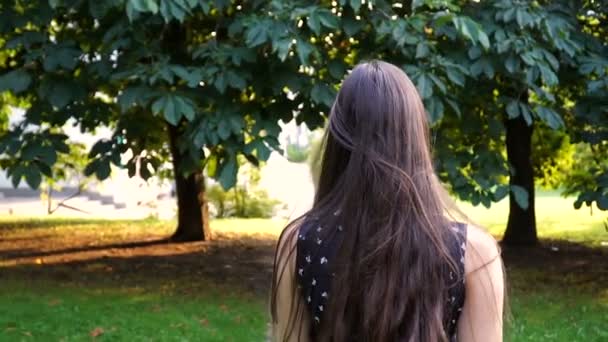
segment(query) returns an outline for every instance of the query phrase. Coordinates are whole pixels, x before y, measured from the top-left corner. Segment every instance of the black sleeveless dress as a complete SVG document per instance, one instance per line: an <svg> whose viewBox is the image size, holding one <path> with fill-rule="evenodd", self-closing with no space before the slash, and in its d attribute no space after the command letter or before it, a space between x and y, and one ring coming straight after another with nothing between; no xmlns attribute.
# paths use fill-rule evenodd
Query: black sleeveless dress
<svg viewBox="0 0 608 342"><path fill-rule="evenodd" d="M298 286L306 304L311 320L310 339L315 342L318 331L330 295L332 274L330 270L331 260L336 256L339 242L337 235L326 236L321 225L310 219L305 221L299 226L296 259L296 269ZM449 270L451 283L446 294L446 313L444 325L450 341L455 342L457 337L456 330L458 321L464 304L465 294L464 259L466 248L466 225L461 223L453 223L451 229L455 232L453 240L446 243L452 257L457 263L458 269L458 275ZM335 232L339 234L343 233L342 227L338 226Z"/></svg>

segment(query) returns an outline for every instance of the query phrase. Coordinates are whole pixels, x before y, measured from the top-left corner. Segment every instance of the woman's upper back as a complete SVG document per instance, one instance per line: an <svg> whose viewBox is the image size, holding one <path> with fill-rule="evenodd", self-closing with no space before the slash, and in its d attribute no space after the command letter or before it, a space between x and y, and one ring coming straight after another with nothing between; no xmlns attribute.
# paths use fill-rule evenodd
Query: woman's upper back
<svg viewBox="0 0 608 342"><path fill-rule="evenodd" d="M301 224L298 231L295 266L296 270L296 280L303 300L307 308L306 314L310 315L310 338L315 340L319 332L319 328L324 320L332 320L326 314L329 300L332 295L332 280L335 276L334 261L337 257L342 234L347 234L341 226L331 230L331 234L324 233L331 227L324 227L314 220L308 219ZM444 315L444 328L448 337L454 342L458 320L463 308L465 297L465 260L467 225L459 223L455 223L449 228L453 234L447 234L450 238L445 243L451 258L456 264L454 269L445 264L448 282L445 293L439 294L445 298ZM408 277L408 269L403 269L403 277ZM408 289L403 288L404 294Z"/></svg>

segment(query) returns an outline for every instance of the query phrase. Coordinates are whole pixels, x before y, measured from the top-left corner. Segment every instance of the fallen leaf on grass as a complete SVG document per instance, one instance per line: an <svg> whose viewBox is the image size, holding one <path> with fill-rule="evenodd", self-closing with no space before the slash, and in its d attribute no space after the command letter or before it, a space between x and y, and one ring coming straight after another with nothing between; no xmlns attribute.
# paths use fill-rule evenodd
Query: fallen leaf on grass
<svg viewBox="0 0 608 342"><path fill-rule="evenodd" d="M241 316L242 315L238 315L236 316L235 316L233 320L234 320L235 323L240 324L242 319Z"/></svg>
<svg viewBox="0 0 608 342"><path fill-rule="evenodd" d="M200 320L199 323L203 326L208 326L209 324L209 323L208 319L204 318Z"/></svg>
<svg viewBox="0 0 608 342"><path fill-rule="evenodd" d="M30 337L32 336L32 333L28 331L23 331L22 334L27 336Z"/></svg>
<svg viewBox="0 0 608 342"><path fill-rule="evenodd" d="M100 327L97 327L91 331L90 334L91 337L97 337L103 334L104 333L104 329Z"/></svg>
<svg viewBox="0 0 608 342"><path fill-rule="evenodd" d="M56 306L60 304L61 304L62 301L59 299L53 299L48 302L49 307L50 306Z"/></svg>
<svg viewBox="0 0 608 342"><path fill-rule="evenodd" d="M221 304L219 307L222 311L227 312L228 310L228 306L224 304Z"/></svg>

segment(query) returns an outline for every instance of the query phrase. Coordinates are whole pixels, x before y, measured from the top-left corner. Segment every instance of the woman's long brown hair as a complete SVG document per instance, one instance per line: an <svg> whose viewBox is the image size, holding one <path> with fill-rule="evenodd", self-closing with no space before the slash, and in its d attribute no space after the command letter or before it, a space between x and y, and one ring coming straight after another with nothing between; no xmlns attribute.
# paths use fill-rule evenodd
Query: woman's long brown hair
<svg viewBox="0 0 608 342"><path fill-rule="evenodd" d="M452 232L446 214L454 208L434 172L425 110L415 87L403 71L394 65L379 61L373 61L357 65L344 81L331 111L324 143L320 177L313 208L302 217L289 224L279 242L283 249L277 250L271 304L275 323L277 318L277 286L287 271L295 274L295 269L289 269L279 260L290 258L295 251L291 242L299 224L312 216L322 224L325 234L333 234L340 224L343 228L343 238L333 265L335 273L331 294L317 338L322 341L420 341L424 342L447 341L444 323L445 298L443 294L450 282L446 277L445 267L456 268L446 244ZM299 329L309 329L296 325L304 311L299 300L293 299L296 304L290 315L288 333L297 335ZM294 298L300 295L293 284Z"/></svg>

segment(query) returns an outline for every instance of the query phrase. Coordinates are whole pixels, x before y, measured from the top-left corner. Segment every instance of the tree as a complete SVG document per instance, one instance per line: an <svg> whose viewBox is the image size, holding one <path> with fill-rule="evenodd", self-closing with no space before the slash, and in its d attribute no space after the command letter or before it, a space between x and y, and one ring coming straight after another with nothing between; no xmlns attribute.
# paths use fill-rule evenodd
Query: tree
<svg viewBox="0 0 608 342"><path fill-rule="evenodd" d="M330 10L341 15L341 31L315 37L318 42L326 42L327 60L339 55L350 66L355 62L368 58L381 58L402 66L415 83L427 109L433 132L432 136L438 173L457 196L476 205L481 203L487 207L509 195L510 211L504 243L533 244L537 242L536 223L534 209L534 165L544 164L557 153L560 146L542 141L544 152L533 156L532 139L535 131L537 139L547 135L541 132L554 131L576 137L591 129L595 137L605 126L605 108L598 102L605 98L605 46L597 42L603 35L587 32L584 22L590 15L587 7L578 7L572 1L534 2L504 0L491 2L445 1L423 0L396 4L386 1L372 1L361 7L359 1L340 1L338 6ZM597 171L589 170L601 188L592 188L594 196L575 191L583 198L601 205L607 193L603 190L604 179ZM584 114L579 115L585 102L585 86L594 86L598 93ZM319 27L311 14L306 23L312 28ZM600 126L590 125L588 120L595 120ZM330 76L332 71L331 64L327 63ZM573 87L579 91L564 91ZM323 10L315 9L312 14Z"/></svg>
<svg viewBox="0 0 608 342"><path fill-rule="evenodd" d="M1 137L0 154L4 153L3 164L15 186L23 179L33 188L40 186L41 174L53 178L52 168L59 153L69 153L66 136L58 132L70 119L77 123L83 132L94 132L99 125L114 128L112 139L98 141L91 149L85 174L94 174L101 181L109 176L112 166L129 169L129 174L147 179L171 158L175 175L179 212L175 240L205 239L204 198L203 168L227 189L234 185L237 171L236 156L241 155L254 164L267 159L271 148L278 148L279 118L289 122L304 97L292 94L309 94L312 87L309 77L297 69L308 62L309 44L298 37L282 18L292 21L280 2L241 3L225 1L145 0L116 0L112 1L57 1L41 2L1 1L0 35L7 58L1 65L0 90L27 100L25 120ZM257 15L262 10L276 9L274 16ZM254 75L274 75L268 80ZM127 163L122 164L122 156L129 156ZM309 117L319 116L318 111L309 113Z"/></svg>
<svg viewBox="0 0 608 342"><path fill-rule="evenodd" d="M531 158L534 129L564 130L573 140L604 147L606 139L606 96L605 10L594 1L583 1L582 7L568 0L550 2L510 0L487 2L420 0L406 2L345 0L309 2L272 0L255 2L176 0L55 1L29 4L4 0L0 32L8 59L1 65L0 88L27 100L26 121L3 136L0 151L13 157L3 164L17 183L23 176L31 186L37 186L39 173L55 162L57 151L64 153L63 137L46 129L61 127L71 117L88 133L101 124L114 128L114 136L93 146L87 171L101 179L108 177L111 163L145 179L158 171L171 158L176 180L180 212L176 239L202 239L203 169L228 189L235 184L238 154L256 164L277 147L278 120L304 122L312 129L322 124L345 72L358 62L372 58L385 59L402 67L415 83L427 109L432 126L438 174L459 198L487 206L509 195L511 207L505 242L534 244L537 240L534 213L534 165ZM586 203L604 204L607 193L602 171L594 172L595 183L575 188ZM131 155L125 166L120 161L124 155ZM36 131L26 130L29 124L40 128Z"/></svg>
<svg viewBox="0 0 608 342"><path fill-rule="evenodd" d="M414 80L423 99L432 123L437 166L440 177L449 184L451 191L463 199L488 206L510 194L509 218L503 242L514 244L533 244L537 242L536 223L534 209L534 180L532 148L532 137L535 128L581 132L580 127L573 125L566 126L574 114L570 103L583 104L582 92L571 92L565 97L562 89L571 87L573 77L586 82L600 79L605 69L605 47L598 43L598 38L586 32L580 19L589 14L568 0L548 3L503 0L490 2L415 1L396 10L378 5L377 10L387 16L377 29L386 40L389 51L381 50L381 55L403 64L405 69ZM595 103L581 119L604 116L605 109ZM601 73L586 76L582 67L588 59ZM595 86L605 95L606 87L596 80ZM591 200L602 199L605 193Z"/></svg>

